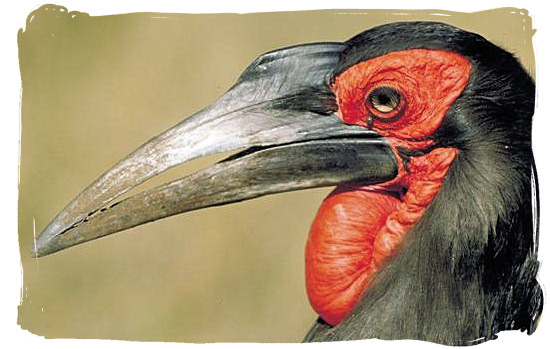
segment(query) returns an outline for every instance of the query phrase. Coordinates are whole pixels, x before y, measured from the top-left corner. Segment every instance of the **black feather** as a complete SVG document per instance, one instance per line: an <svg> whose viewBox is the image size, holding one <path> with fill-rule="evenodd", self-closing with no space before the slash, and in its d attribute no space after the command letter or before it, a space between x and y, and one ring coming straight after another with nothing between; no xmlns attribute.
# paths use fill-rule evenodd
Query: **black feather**
<svg viewBox="0 0 550 349"><path fill-rule="evenodd" d="M409 233L400 250L378 275L360 303L342 324L334 327L320 321L311 329L305 341L343 340L365 338L398 339L420 339L448 345L471 345L495 338L499 331L516 329L532 333L542 309L542 291L536 279L539 264L537 257L537 216L534 210L532 190L536 193L536 175L531 147L531 125L534 108L535 87L533 81L513 56L479 36L442 23L426 22L409 22L385 25L364 32L347 41L339 63L334 71L333 78L355 64L390 52L415 48L438 49L455 52L469 59L473 69L466 88L450 109L433 137L438 147L456 147L461 151L450 169L442 188L421 219Z"/></svg>

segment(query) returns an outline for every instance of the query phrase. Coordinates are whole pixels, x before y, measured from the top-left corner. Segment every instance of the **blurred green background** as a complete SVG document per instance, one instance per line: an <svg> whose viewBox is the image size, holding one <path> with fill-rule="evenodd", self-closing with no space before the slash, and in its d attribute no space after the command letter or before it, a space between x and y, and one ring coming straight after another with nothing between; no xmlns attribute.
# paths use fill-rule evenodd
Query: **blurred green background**
<svg viewBox="0 0 550 349"><path fill-rule="evenodd" d="M94 179L143 142L211 103L232 85L247 65L260 54L284 46L321 41L342 41L368 28L382 23L407 20L427 20L444 21L478 33L515 54L534 77L531 20L524 10L503 9L467 14L438 11L372 10L335 10L249 14L203 14L199 15L142 13L94 17L48 4L30 14L25 29L19 33L20 66L23 86L19 214L19 237L24 280L18 321L22 328L46 337L101 338L150 341L221 342L299 342L317 317L308 304L304 284L303 250L310 223L320 202L331 189L320 189L275 195L237 204L194 212L159 221L39 259L30 258L32 239L71 199ZM219 158L211 157L170 171L143 186L149 187L190 172Z"/></svg>

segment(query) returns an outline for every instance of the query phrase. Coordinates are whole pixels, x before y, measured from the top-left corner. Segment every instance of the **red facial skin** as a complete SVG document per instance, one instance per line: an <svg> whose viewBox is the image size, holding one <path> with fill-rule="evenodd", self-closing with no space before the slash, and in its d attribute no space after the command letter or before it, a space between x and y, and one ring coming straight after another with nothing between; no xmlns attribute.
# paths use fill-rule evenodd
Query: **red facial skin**
<svg viewBox="0 0 550 349"><path fill-rule="evenodd" d="M323 202L312 225L306 247L306 285L310 303L323 320L332 325L337 325L351 312L369 285L372 278L398 249L407 232L414 226L440 190L448 170L459 151L453 148L436 148L424 155L410 157L407 168L403 164L396 147L414 150L425 149L434 144L429 136L438 128L449 108L464 89L470 76L471 66L467 59L454 53L438 50L414 49L390 53L355 65L345 71L336 78L332 87L339 105L339 115L343 122L371 128L384 136L391 146L398 161L398 175L394 180L379 185L363 186L345 185L337 187ZM383 114L368 102L369 93L374 89L383 86L391 87L399 92L401 99L395 110Z"/></svg>

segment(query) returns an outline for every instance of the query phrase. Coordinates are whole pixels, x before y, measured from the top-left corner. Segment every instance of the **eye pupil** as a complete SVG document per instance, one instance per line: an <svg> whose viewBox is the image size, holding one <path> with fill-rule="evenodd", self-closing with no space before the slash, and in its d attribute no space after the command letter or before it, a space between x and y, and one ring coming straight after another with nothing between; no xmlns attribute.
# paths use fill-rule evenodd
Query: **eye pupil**
<svg viewBox="0 0 550 349"><path fill-rule="evenodd" d="M390 105L391 101L391 97L387 95L383 95L383 94L378 96L378 102L382 105Z"/></svg>
<svg viewBox="0 0 550 349"><path fill-rule="evenodd" d="M401 98L399 92L394 89L390 87L382 86L383 87L378 87L371 91L368 98L368 101L373 108L382 113L388 113L396 109L400 104Z"/></svg>

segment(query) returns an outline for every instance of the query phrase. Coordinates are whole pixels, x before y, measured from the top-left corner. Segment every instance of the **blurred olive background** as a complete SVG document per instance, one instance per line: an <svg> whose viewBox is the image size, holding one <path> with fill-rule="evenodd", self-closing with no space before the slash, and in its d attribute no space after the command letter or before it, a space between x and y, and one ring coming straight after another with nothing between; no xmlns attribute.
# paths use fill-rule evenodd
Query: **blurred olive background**
<svg viewBox="0 0 550 349"><path fill-rule="evenodd" d="M24 280L18 321L22 328L46 337L103 338L148 341L225 342L299 342L317 317L308 304L304 284L303 250L310 222L319 204L331 188L275 195L237 204L194 212L159 221L39 259L32 259L29 252L33 238L71 199L94 179L143 142L211 103L232 85L247 65L260 54L280 47L308 42L345 40L370 27L391 21L428 20L443 21L478 33L514 53L534 77L531 19L525 10L503 9L467 14L440 11L370 10L334 10L249 14L203 14L199 15L142 13L94 17L48 4L30 14L25 28L19 34L20 66L23 85L19 217L20 246ZM180 176L217 160L219 156L192 162L147 183L149 187Z"/></svg>

